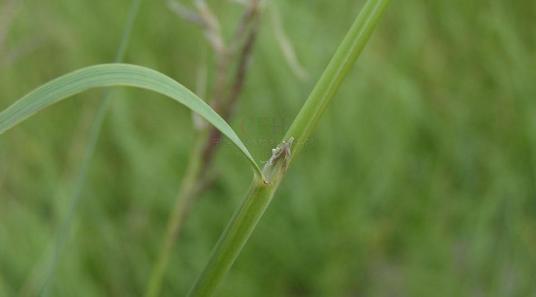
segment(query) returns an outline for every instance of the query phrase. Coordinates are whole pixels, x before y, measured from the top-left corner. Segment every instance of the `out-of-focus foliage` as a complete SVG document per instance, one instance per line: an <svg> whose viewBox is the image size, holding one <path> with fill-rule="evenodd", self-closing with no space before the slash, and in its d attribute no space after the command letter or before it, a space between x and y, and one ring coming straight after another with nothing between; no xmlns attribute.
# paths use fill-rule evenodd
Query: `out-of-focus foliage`
<svg viewBox="0 0 536 297"><path fill-rule="evenodd" d="M536 88L536 2L529 0L510 1L408 0L394 1L369 46L302 156L297 159L277 197L221 289L221 296L529 296L536 291ZM194 133L189 111L149 92L121 89L113 92L113 107L107 119L77 218L52 289L52 296L140 296L144 290L185 167ZM73 100L56 106L0 138L0 296L32 296L41 275L55 232L64 215L97 100ZM348 0L273 0L277 5L286 31L311 79L304 83L293 74L279 50L268 18L262 31L244 96L232 125L256 155L268 158L270 149L282 136L364 1ZM128 1L26 0L19 6L0 54L0 109L41 83L71 70L112 60L126 15ZM251 175L247 164L229 144L224 145L215 164L220 178L211 190L199 199L187 224L166 279L165 296L183 295L204 265L217 238L246 189ZM211 60L200 32L168 11L163 1L145 1L125 61L155 68L195 90L195 71ZM229 29L240 14L239 6L212 0ZM98 98L100 92L91 92L82 96Z"/></svg>

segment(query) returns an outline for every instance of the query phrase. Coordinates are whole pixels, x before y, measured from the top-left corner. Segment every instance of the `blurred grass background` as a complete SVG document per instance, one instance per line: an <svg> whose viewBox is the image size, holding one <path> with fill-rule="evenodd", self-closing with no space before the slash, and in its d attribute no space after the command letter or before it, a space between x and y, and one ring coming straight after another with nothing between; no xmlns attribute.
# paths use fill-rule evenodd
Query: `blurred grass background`
<svg viewBox="0 0 536 297"><path fill-rule="evenodd" d="M529 0L508 0L394 1L379 28L303 155L298 160L219 293L225 296L536 296L536 2ZM187 110L155 94L129 89L117 89L113 91L113 109L108 115L73 229L52 288L52 296L140 296L144 291L185 166L195 133ZM92 91L51 109L0 137L0 296L33 296L56 232L64 213L101 91ZM269 24L265 22L237 115L232 124L258 157L268 159L268 153L284 133L363 3L355 0L272 0L279 8L285 28L311 78L302 82L293 75L281 54ZM23 0L0 54L0 106L1 110L33 88L61 74L88 65L112 61L126 16L129 1ZM183 296L204 265L218 236L245 191L252 172L234 148L226 144L218 155L216 166L221 178L195 205L168 271L164 296ZM198 68L208 62L206 45L200 32L171 13L162 1L144 1L125 61L158 69L194 90ZM241 9L223 1L211 1L230 29Z"/></svg>

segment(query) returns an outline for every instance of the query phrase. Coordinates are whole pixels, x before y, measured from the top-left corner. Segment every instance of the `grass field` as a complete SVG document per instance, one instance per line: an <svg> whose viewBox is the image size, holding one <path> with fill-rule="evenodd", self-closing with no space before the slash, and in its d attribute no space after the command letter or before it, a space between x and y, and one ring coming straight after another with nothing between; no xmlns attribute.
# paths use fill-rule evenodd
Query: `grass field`
<svg viewBox="0 0 536 297"><path fill-rule="evenodd" d="M536 1L510 0L393 1L367 48L301 156L297 159L271 206L220 289L218 297L341 296L536 296ZM51 288L51 296L143 296L189 156L195 133L189 111L153 93L123 88L111 90L112 105L90 169L86 186ZM0 136L0 296L36 296L59 225L68 211L68 203L102 91L91 91L47 110L18 128ZM268 160L270 151L280 140L364 2L353 0L272 0L280 12L282 22L309 79L299 79L281 53L268 16L264 20L245 89L232 124L254 154ZM0 42L0 111L40 84L79 67L112 61L120 39L130 1L26 0L15 10L5 42ZM219 179L196 201L169 266L162 296L183 296L203 268L218 237L247 188L252 173L246 161L226 141L213 164ZM209 64L209 73L214 71L202 33L170 12L163 1L144 1L124 61L157 69L195 91L198 71ZM223 1L209 1L223 20L226 34L240 14L240 7Z"/></svg>

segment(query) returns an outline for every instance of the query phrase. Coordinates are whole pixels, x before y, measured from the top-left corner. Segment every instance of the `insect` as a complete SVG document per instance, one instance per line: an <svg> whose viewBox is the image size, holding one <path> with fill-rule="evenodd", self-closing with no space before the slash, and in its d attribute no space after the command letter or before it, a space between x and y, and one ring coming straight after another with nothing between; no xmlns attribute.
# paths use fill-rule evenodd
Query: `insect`
<svg viewBox="0 0 536 297"><path fill-rule="evenodd" d="M291 155L291 148L294 141L294 137L292 137L285 141L284 141L276 147L277 148L272 149L272 155L269 161L268 162L269 165L273 166L275 162L282 159L286 159L286 160L290 159Z"/></svg>
<svg viewBox="0 0 536 297"><path fill-rule="evenodd" d="M268 183L272 180L272 177L277 170L278 169L286 170L291 156L291 148L295 138L291 137L289 139L284 141L276 147L277 148L272 149L272 155L270 159L265 164L263 172L266 178Z"/></svg>

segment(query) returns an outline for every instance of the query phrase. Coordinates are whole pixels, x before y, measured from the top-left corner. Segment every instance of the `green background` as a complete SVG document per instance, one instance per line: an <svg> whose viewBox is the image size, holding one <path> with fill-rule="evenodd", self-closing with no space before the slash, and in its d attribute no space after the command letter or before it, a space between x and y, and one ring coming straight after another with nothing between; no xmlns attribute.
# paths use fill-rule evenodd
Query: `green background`
<svg viewBox="0 0 536 297"><path fill-rule="evenodd" d="M303 154L297 158L273 203L219 291L219 296L536 296L536 2L532 0L475 0L393 1L379 27ZM107 117L72 230L52 285L51 296L142 296L196 135L189 111L160 96L131 89L113 89L111 110ZM55 106L0 137L0 296L34 296L59 225L68 211L67 207L101 91L92 91ZM291 70L280 51L268 18L263 23L246 87L232 125L258 158L268 160L270 149L278 143L364 2L353 0L273 0L280 12L284 27L309 78L301 81ZM0 110L45 81L80 67L113 61L130 1L25 0L17 11L4 47L0 49ZM247 189L252 170L234 147L225 142L216 160L217 183L196 202L168 269L163 296L183 296L208 259L217 238ZM212 61L201 31L170 13L163 0L144 0L125 62L148 66L167 74L194 90L198 71ZM210 2L223 21L228 36L240 13L240 7L223 0Z"/></svg>

